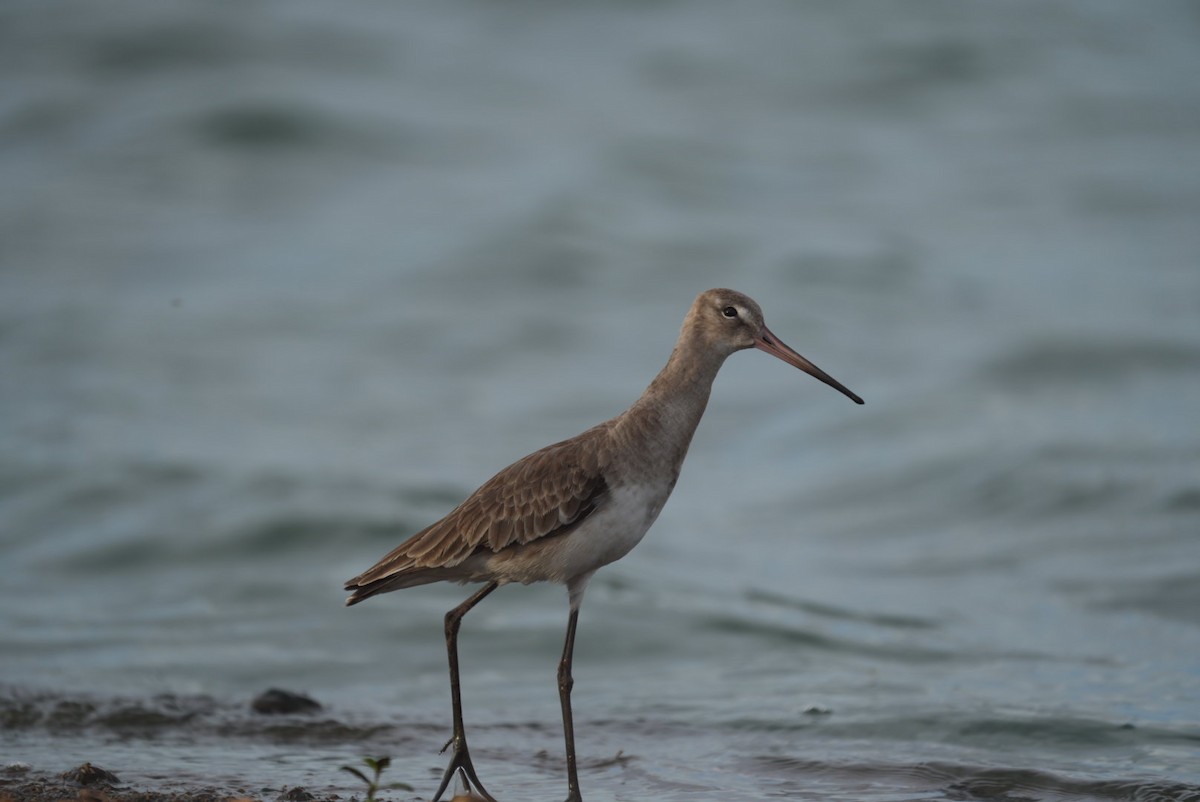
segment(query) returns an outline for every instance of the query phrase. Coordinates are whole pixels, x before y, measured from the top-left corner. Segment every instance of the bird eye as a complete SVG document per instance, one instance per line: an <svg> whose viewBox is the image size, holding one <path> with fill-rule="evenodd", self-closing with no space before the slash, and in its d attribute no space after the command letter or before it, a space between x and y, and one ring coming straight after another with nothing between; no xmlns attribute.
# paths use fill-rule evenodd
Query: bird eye
<svg viewBox="0 0 1200 802"><path fill-rule="evenodd" d="M736 308L732 306L726 306L723 311L723 315L727 318L734 318L738 317L738 312Z"/></svg>

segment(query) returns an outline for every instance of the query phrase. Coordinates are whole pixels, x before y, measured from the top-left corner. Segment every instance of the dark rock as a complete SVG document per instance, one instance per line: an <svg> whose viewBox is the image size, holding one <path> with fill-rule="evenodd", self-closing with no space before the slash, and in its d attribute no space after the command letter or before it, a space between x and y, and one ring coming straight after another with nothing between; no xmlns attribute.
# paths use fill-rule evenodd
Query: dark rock
<svg viewBox="0 0 1200 802"><path fill-rule="evenodd" d="M61 774L63 778L86 786L98 784L114 784L120 781L113 773L86 762L78 767L67 771Z"/></svg>
<svg viewBox="0 0 1200 802"><path fill-rule="evenodd" d="M253 700L251 706L255 712L268 715L279 714L310 713L321 710L322 706L314 700L307 696L280 689L268 689Z"/></svg>

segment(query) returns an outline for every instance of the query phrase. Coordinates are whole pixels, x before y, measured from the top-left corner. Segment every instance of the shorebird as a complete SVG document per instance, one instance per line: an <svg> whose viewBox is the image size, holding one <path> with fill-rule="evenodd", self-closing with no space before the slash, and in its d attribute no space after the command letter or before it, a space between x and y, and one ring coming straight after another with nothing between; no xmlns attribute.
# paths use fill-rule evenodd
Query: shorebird
<svg viewBox="0 0 1200 802"><path fill-rule="evenodd" d="M599 568L624 556L640 541L655 520L674 487L691 440L707 404L715 377L726 358L737 351L756 347L812 375L862 405L862 399L784 343L766 327L760 306L746 295L726 288L701 292L687 313L678 340L665 366L629 410L576 436L533 452L497 473L442 519L413 535L365 572L346 582L349 606L375 595L434 582L484 583L483 587L445 615L444 624L452 696L453 733L443 750L454 749L433 802L438 801L457 772L486 799L495 802L479 780L470 758L463 721L457 648L458 629L465 614L502 584L551 581L567 586L569 606L566 637L557 675L564 731L569 802L582 802L578 779L571 703L573 651L579 610L588 581Z"/></svg>

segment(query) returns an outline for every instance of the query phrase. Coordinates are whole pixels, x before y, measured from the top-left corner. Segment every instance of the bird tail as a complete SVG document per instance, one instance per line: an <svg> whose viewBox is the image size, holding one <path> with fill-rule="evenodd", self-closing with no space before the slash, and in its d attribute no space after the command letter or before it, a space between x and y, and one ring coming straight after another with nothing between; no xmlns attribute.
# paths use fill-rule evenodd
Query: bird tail
<svg viewBox="0 0 1200 802"><path fill-rule="evenodd" d="M352 606L366 599L379 594L441 581L464 581L461 572L446 568L418 568L400 572L373 579L365 580L363 574L346 582L344 589L352 593L345 601L346 606Z"/></svg>

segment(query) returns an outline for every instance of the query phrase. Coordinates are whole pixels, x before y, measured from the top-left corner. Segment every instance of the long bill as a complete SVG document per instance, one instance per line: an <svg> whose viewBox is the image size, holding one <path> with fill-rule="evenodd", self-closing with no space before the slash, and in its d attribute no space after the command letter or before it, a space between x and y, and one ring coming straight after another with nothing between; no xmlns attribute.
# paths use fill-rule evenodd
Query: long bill
<svg viewBox="0 0 1200 802"><path fill-rule="evenodd" d="M764 327L762 333L754 340L754 346L811 375L842 393L858 404L864 404L864 400L851 391L835 379L781 341L768 329Z"/></svg>

